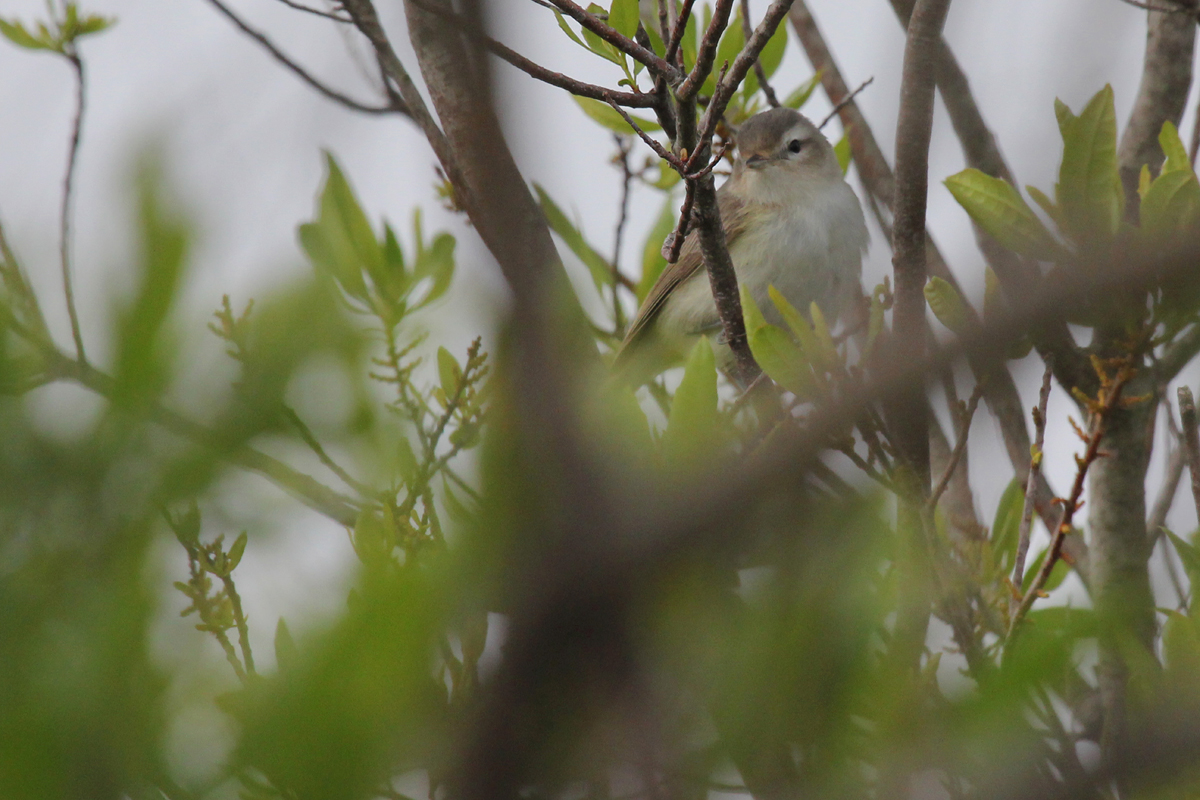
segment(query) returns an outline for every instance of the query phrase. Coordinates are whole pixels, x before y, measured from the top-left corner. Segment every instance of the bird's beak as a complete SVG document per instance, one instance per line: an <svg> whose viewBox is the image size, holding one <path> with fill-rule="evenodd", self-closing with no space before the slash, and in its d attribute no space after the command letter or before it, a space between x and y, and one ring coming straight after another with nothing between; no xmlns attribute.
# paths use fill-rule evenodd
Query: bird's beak
<svg viewBox="0 0 1200 800"><path fill-rule="evenodd" d="M749 156L745 160L745 165L751 169L760 169L768 165L772 159L767 156L759 154L754 154Z"/></svg>

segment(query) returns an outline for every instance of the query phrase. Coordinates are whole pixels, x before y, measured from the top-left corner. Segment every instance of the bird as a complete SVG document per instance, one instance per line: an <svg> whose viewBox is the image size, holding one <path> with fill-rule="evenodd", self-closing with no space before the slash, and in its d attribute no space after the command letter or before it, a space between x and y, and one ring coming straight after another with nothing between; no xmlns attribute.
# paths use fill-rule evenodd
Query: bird
<svg viewBox="0 0 1200 800"><path fill-rule="evenodd" d="M870 240L861 204L843 174L832 145L814 124L800 112L784 107L764 111L747 119L733 134L737 150L731 177L716 192L726 241L739 285L751 295L769 323L784 324L768 294L771 286L804 314L814 301L831 325L838 317L846 318L862 296L861 265ZM638 386L683 359L699 337L721 332L721 324L702 259L697 230L690 231L676 261L665 268L642 303L614 360L613 370ZM714 345L718 365L729 374L735 361L731 349L718 338Z"/></svg>

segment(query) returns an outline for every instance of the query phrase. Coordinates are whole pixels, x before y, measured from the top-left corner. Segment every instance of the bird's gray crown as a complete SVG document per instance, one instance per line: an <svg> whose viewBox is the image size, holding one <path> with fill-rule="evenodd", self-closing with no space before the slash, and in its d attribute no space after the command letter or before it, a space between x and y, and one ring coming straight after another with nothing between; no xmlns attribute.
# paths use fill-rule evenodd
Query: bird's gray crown
<svg viewBox="0 0 1200 800"><path fill-rule="evenodd" d="M800 124L812 133L818 133L814 124L806 117L793 109L781 107L769 110L756 115L745 121L736 132L735 139L740 150L744 153L759 153L773 150L779 147L783 136Z"/></svg>

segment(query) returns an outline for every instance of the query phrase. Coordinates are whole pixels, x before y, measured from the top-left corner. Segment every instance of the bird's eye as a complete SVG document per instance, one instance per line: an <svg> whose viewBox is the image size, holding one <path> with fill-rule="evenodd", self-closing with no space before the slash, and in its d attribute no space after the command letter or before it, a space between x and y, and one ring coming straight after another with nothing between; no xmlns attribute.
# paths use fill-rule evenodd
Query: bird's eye
<svg viewBox="0 0 1200 800"><path fill-rule="evenodd" d="M788 149L792 154L797 154L801 151L803 143L798 139L792 139L788 144Z"/></svg>

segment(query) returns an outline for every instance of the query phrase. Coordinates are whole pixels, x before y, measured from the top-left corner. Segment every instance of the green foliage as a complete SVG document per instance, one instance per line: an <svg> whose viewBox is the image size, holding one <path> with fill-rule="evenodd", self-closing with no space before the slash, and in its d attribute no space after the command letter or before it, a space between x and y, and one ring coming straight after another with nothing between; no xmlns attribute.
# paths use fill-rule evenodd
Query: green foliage
<svg viewBox="0 0 1200 800"><path fill-rule="evenodd" d="M1025 257L1041 260L1055 260L1062 252L1061 248L1021 197L1015 188L1006 182L975 169L970 168L946 179L945 184L975 222L1003 246Z"/></svg>
<svg viewBox="0 0 1200 800"><path fill-rule="evenodd" d="M27 28L20 20L0 18L0 34L17 46L32 50L44 50L61 54L72 53L76 41L81 37L100 32L114 24L115 19L89 14L80 16L77 3L69 2L62 8L63 16L59 18L54 7L49 7L50 22L37 22L35 27Z"/></svg>
<svg viewBox="0 0 1200 800"><path fill-rule="evenodd" d="M611 286L613 281L613 266L587 242L577 226L571 222L567 216L545 191L542 187L535 184L535 189L543 212L550 227L587 268L598 291Z"/></svg>
<svg viewBox="0 0 1200 800"><path fill-rule="evenodd" d="M956 333L962 334L966 329L968 319L964 302L952 285L943 279L935 276L931 278L924 288L924 294L930 308L939 321L946 327Z"/></svg>

